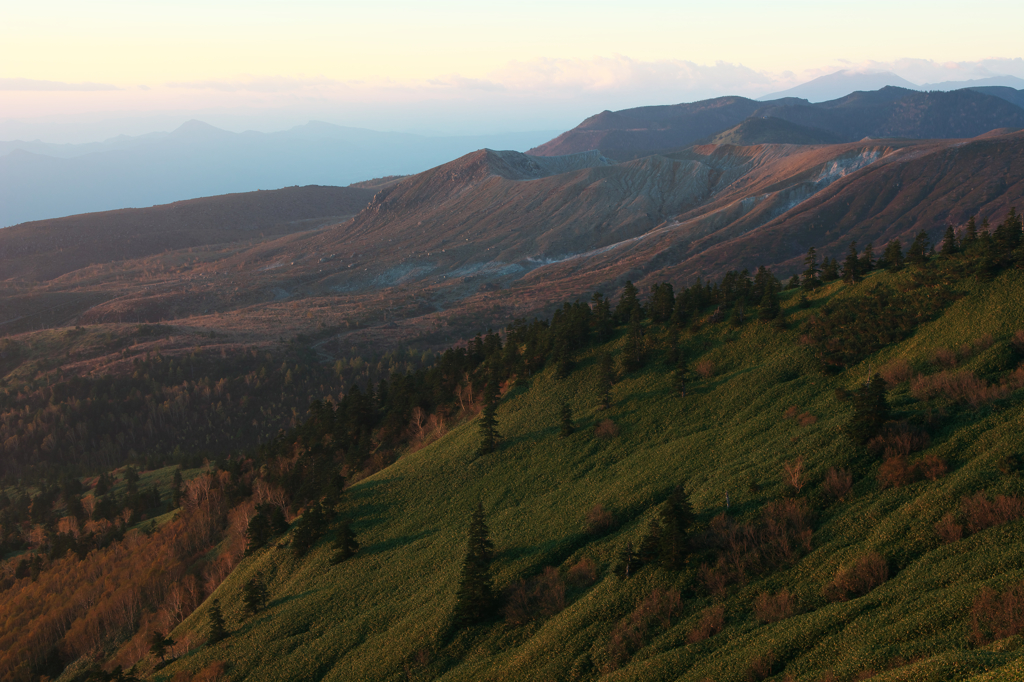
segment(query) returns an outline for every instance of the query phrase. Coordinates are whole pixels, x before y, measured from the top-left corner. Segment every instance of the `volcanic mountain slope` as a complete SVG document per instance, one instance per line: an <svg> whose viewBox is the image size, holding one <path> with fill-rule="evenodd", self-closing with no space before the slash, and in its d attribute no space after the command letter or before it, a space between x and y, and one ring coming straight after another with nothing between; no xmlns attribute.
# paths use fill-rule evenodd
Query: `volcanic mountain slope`
<svg viewBox="0 0 1024 682"><path fill-rule="evenodd" d="M373 196L372 188L307 186L218 196L178 202L144 209L129 209L85 214L50 220L25 223L0 230L0 279L18 278L39 281L48 280L93 264L138 258L165 251L290 233L333 222L359 212Z"/></svg>
<svg viewBox="0 0 1024 682"><path fill-rule="evenodd" d="M303 333L317 338L317 350L336 358L359 348L411 342L442 345L482 326L501 327L513 318L550 313L554 303L599 290L612 294L627 278L646 286L665 279L681 286L699 276L717 278L729 270L769 265L781 277L800 270L807 248L815 245L822 256L843 257L852 239L880 248L893 237L907 245L922 228L936 241L947 224L961 225L973 214L999 223L1010 206L1024 206L1024 133L948 141L867 141L834 145L700 145L680 152L615 163L597 152L561 157L540 157L483 150L383 188L354 220L257 243L163 253L110 266L94 265L66 275L40 288L14 291L1 302L7 318L21 320L2 331L68 323L76 315L78 323L169 322L201 334L208 330L237 335L241 343L271 343ZM32 307L57 310L52 320L33 317Z"/></svg>
<svg viewBox="0 0 1024 682"><path fill-rule="evenodd" d="M997 128L1024 129L1024 110L1004 92L997 95L971 89L923 93L901 88L888 86L876 91L856 92L839 99L813 104L794 98L762 102L732 97L664 107L645 107L614 112L604 112L588 119L575 128L528 152L540 156L564 154L596 149L609 156L625 158L683 147L732 128L748 118L777 118L801 126L818 129L818 135L832 134L840 141L855 141L865 137L878 138L902 137L916 139L973 137ZM774 136L758 139L767 142L798 142L791 129L779 129Z"/></svg>

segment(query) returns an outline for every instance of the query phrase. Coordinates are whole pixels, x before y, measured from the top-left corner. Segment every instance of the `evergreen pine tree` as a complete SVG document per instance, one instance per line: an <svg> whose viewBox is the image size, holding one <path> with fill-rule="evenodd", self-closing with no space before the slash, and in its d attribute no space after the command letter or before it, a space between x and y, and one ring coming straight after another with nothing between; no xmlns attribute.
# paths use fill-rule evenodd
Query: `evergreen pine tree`
<svg viewBox="0 0 1024 682"><path fill-rule="evenodd" d="M494 555L493 545L489 537L489 532L482 503L478 503L470 522L467 553L464 561L456 597L454 624L458 629L475 624L489 617L493 612L495 601L490 570Z"/></svg>
<svg viewBox="0 0 1024 682"><path fill-rule="evenodd" d="M815 247L810 247L804 260L805 268L801 281L801 285L805 291L811 291L821 283L818 276L820 271L818 265L817 257Z"/></svg>
<svg viewBox="0 0 1024 682"><path fill-rule="evenodd" d="M886 268L891 272L896 272L900 270L904 267L904 260L901 245L898 239L892 239L887 245L883 256Z"/></svg>
<svg viewBox="0 0 1024 682"><path fill-rule="evenodd" d="M968 221L966 226L964 235L961 241L960 247L962 251L966 252L971 250L976 245L978 237L978 231L975 217L971 216Z"/></svg>
<svg viewBox="0 0 1024 682"><path fill-rule="evenodd" d="M574 430L573 418L571 408L568 402L563 402L561 407L560 414L561 425L560 430L561 437L565 438L572 434Z"/></svg>
<svg viewBox="0 0 1024 682"><path fill-rule="evenodd" d="M592 320L594 331L598 341L602 342L606 341L611 337L613 330L613 323L610 305L609 301L599 292L595 292L592 297L594 304L592 309L594 314Z"/></svg>
<svg viewBox="0 0 1024 682"><path fill-rule="evenodd" d="M246 547L245 554L250 555L267 544L272 535L269 519L264 514L257 512L249 522L246 532Z"/></svg>
<svg viewBox="0 0 1024 682"><path fill-rule="evenodd" d="M908 251L906 261L914 265L923 266L927 261L930 248L930 243L926 232L923 230L918 233Z"/></svg>
<svg viewBox="0 0 1024 682"><path fill-rule="evenodd" d="M596 391L600 406L605 409L609 408L611 403L611 391L613 380L613 367L611 355L607 352L602 352L599 359L598 375Z"/></svg>
<svg viewBox="0 0 1024 682"><path fill-rule="evenodd" d="M340 525L334 547L336 551L331 560L332 564L337 564L354 556L359 548L359 544L355 537L348 520L343 520Z"/></svg>
<svg viewBox="0 0 1024 682"><path fill-rule="evenodd" d="M644 363L646 346L639 310L634 309L629 322L629 328L621 359L622 368L626 372L632 372L641 368Z"/></svg>
<svg viewBox="0 0 1024 682"><path fill-rule="evenodd" d="M483 406L480 418L481 443L477 452L478 456L490 453L494 451L499 436L496 429L497 424L496 413L499 389L497 380L492 376L486 385L483 397Z"/></svg>
<svg viewBox="0 0 1024 682"><path fill-rule="evenodd" d="M956 254L959 250L954 229L952 225L948 225L946 229L942 243L941 242L940 254L945 257L950 257Z"/></svg>
<svg viewBox="0 0 1024 682"><path fill-rule="evenodd" d="M865 247L860 258L859 269L861 277L875 269L875 264L873 252L873 245L870 241Z"/></svg>
<svg viewBox="0 0 1024 682"><path fill-rule="evenodd" d="M667 330L665 339L666 353L666 361L671 365L676 365L680 356L679 340L680 334L679 327L672 323Z"/></svg>
<svg viewBox="0 0 1024 682"><path fill-rule="evenodd" d="M787 283L786 290L794 290L800 288L800 279L798 275L794 274Z"/></svg>
<svg viewBox="0 0 1024 682"><path fill-rule="evenodd" d="M674 391L680 394L680 397L686 397L687 378L688 370L686 359L680 353L680 356L672 376L672 386Z"/></svg>
<svg viewBox="0 0 1024 682"><path fill-rule="evenodd" d="M774 286L766 287L764 295L761 300L759 308L759 319L763 321L769 321L778 318L781 313L781 306L777 292Z"/></svg>
<svg viewBox="0 0 1024 682"><path fill-rule="evenodd" d="M622 294L615 310L615 319L617 323L622 324L630 322L635 312L642 317L642 310L638 300L637 290L631 281L627 281L624 286Z"/></svg>
<svg viewBox="0 0 1024 682"><path fill-rule="evenodd" d="M847 432L853 440L859 444L864 445L881 431L882 426L889 420L889 407L886 398L886 387L885 382L879 374L875 374L870 381L855 392L853 402L855 412L853 417L847 426Z"/></svg>
<svg viewBox="0 0 1024 682"><path fill-rule="evenodd" d="M849 284L854 284L860 280L860 262L856 247L856 242L852 241L850 245L849 250L843 265L843 281Z"/></svg>
<svg viewBox="0 0 1024 682"><path fill-rule="evenodd" d="M656 563L659 559L661 550L662 536L661 526L658 520L654 518L649 525L646 533L640 545L638 556L639 562L644 565Z"/></svg>
<svg viewBox="0 0 1024 682"><path fill-rule="evenodd" d="M166 637L158 631L153 631L150 640L150 653L155 656L159 657L160 661L164 661L166 654L166 649L174 644L173 639Z"/></svg>
<svg viewBox="0 0 1024 682"><path fill-rule="evenodd" d="M319 540L328 531L329 517L319 501L312 503L296 524L295 530L292 541L292 548L295 556L300 557L305 555Z"/></svg>
<svg viewBox="0 0 1024 682"><path fill-rule="evenodd" d="M826 258L822 266L822 276L821 274L822 281L826 283L836 281L839 277L838 264L837 259Z"/></svg>
<svg viewBox="0 0 1024 682"><path fill-rule="evenodd" d="M265 607L269 599L269 594L266 586L262 578L261 574L258 573L246 583L243 588L243 609L249 616L254 615Z"/></svg>
<svg viewBox="0 0 1024 682"><path fill-rule="evenodd" d="M208 612L209 618L209 632L207 640L207 644L214 644L226 638L228 634L222 612L219 604L219 600L214 599Z"/></svg>
<svg viewBox="0 0 1024 682"><path fill-rule="evenodd" d="M619 555L619 561L614 570L615 575L622 579L627 579L633 576L641 567L641 562L638 553L634 551L632 544L629 542Z"/></svg>
<svg viewBox="0 0 1024 682"><path fill-rule="evenodd" d="M669 497L660 513L661 519L661 544L659 554L662 566L671 570L678 570L684 567L687 553L686 544L686 538L693 520L693 511L689 500L681 486L677 486Z"/></svg>

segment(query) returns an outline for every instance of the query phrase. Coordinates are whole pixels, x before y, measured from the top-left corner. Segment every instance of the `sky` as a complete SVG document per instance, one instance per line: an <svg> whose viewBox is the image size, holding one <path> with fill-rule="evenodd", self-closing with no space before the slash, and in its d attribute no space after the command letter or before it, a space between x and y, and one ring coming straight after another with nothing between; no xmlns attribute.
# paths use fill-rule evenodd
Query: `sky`
<svg viewBox="0 0 1024 682"><path fill-rule="evenodd" d="M169 129L193 117L230 130L277 130L313 120L381 130L453 135L568 128L600 110L697 100L728 93L759 97L841 69L892 71L917 84L1000 75L1024 76L1017 28L1024 23L1024 3L999 0L959 1L837 0L723 1L601 0L433 1L391 0L144 0L0 0L0 139L42 139L48 142L78 142Z"/></svg>

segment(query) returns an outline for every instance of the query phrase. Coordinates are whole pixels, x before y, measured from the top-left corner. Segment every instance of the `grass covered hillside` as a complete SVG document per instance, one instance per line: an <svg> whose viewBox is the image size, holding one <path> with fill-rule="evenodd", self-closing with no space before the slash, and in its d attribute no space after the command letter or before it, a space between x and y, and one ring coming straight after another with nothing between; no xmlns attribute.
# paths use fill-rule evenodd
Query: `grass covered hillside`
<svg viewBox="0 0 1024 682"><path fill-rule="evenodd" d="M506 382L496 412L497 447L481 455L479 420L469 421L348 488L336 505L329 532L303 555L295 550L302 521L245 558L207 600L174 630L166 667L150 655L136 670L157 680L498 680L996 680L1020 676L1024 546L1021 542L1024 373L1024 270L1008 269L991 279L960 276L951 268L873 273L859 282L836 281L781 292L782 317L763 322L738 312L692 315L680 330L653 320L621 326L607 342L592 342L564 359ZM490 570L496 597L488 616L468 627L454 626L471 516L481 503L495 554ZM652 535L674 523L679 517L684 539L674 567ZM334 543L347 521L360 547L353 557L340 561ZM600 390L603 354L610 354L615 375L608 408L602 410ZM215 599L229 634L218 643L206 644ZM265 605L247 616L245 595L253 603L253 579L266 585ZM848 339L822 330L861 310ZM881 291L898 318L875 316L868 305ZM678 485L683 515L674 518L666 503ZM565 404L574 430L562 436ZM693 522L685 526L685 500L692 506Z"/></svg>

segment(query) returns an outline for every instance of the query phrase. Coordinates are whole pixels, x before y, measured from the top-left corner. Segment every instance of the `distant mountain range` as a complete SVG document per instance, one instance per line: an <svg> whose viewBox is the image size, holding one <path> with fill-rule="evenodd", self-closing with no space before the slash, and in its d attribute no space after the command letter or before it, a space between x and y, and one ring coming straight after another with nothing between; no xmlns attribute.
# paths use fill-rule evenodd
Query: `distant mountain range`
<svg viewBox="0 0 1024 682"><path fill-rule="evenodd" d="M198 197L298 185L345 185L375 177L419 172L485 146L524 150L554 135L548 132L458 137L429 137L349 128L314 122L277 133L234 133L192 120L170 133L155 133L134 137L122 136L95 144L61 145L36 142L0 142L0 227L32 220L129 207L142 207Z"/></svg>
<svg viewBox="0 0 1024 682"><path fill-rule="evenodd" d="M759 97L759 101L767 101L789 97L805 98L810 102L822 102L840 98L852 92L877 90L887 86L891 86L921 91L948 91L969 88L994 87L1024 88L1024 80L1013 76L1000 76L960 81L949 81L917 85L891 72L881 72L863 73L844 70L819 77L789 89Z"/></svg>
<svg viewBox="0 0 1024 682"><path fill-rule="evenodd" d="M603 112L587 119L575 128L528 152L540 156L563 155L595 149L612 158L625 159L680 149L696 143L709 141L750 119L777 119L771 128L762 125L753 139L760 143L808 144L888 138L928 139L970 138L997 129L1024 129L1024 92L1004 87L990 87L926 93L887 85L879 90L855 92L838 99L817 103L793 97L762 102L740 97L724 97L692 103Z"/></svg>

